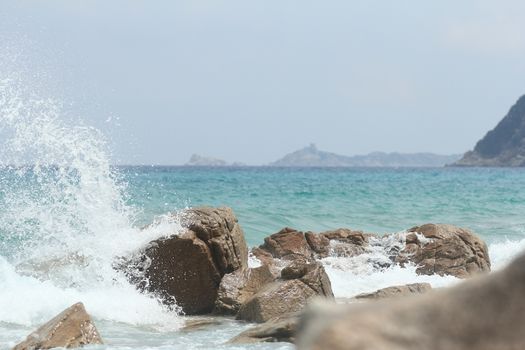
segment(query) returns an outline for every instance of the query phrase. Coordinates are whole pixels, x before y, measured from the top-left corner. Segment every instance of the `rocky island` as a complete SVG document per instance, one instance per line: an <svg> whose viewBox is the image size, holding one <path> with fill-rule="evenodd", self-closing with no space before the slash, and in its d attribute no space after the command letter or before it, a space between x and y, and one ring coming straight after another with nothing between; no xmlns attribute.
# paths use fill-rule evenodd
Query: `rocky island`
<svg viewBox="0 0 525 350"><path fill-rule="evenodd" d="M467 152L460 160L453 164L453 166L459 166L470 167L474 166L491 167L521 167L525 166L525 95L518 99L518 100L508 113L493 130L489 131L476 145L474 150Z"/></svg>
<svg viewBox="0 0 525 350"><path fill-rule="evenodd" d="M451 163L459 159L461 155L439 155L431 153L417 153L409 154L397 153L373 152L366 155L346 156L324 151L318 149L314 143L306 147L286 155L282 158L270 164L271 166L292 167L294 166L299 167L441 167Z"/></svg>

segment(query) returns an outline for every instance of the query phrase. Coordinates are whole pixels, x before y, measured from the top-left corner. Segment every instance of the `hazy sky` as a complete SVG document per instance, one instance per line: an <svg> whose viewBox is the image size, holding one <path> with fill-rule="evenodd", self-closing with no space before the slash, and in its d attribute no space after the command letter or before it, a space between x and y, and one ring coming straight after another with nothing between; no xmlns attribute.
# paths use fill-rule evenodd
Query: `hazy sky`
<svg viewBox="0 0 525 350"><path fill-rule="evenodd" d="M25 57L26 69L45 72L51 88L88 122L102 128L112 139L116 163L179 164L186 162L193 152L248 164L267 163L314 141L320 149L349 155L378 151L461 153L472 148L476 141L497 123L525 90L525 1L466 0L436 1L354 1L218 0L160 1L106 0L92 1L70 0L0 0L0 50L15 46Z"/></svg>

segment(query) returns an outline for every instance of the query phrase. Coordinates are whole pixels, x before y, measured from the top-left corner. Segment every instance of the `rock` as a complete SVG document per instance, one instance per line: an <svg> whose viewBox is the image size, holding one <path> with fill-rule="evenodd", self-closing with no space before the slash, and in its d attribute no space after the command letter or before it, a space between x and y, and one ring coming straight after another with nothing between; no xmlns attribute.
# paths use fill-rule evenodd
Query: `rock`
<svg viewBox="0 0 525 350"><path fill-rule="evenodd" d="M299 319L297 314L293 313L280 317L269 320L264 323L251 328L241 333L229 341L230 344L241 344L263 342L288 342L293 343L295 340L295 336Z"/></svg>
<svg viewBox="0 0 525 350"><path fill-rule="evenodd" d="M137 284L139 288L161 297L164 302L169 305L177 305L185 314L203 314L211 312L214 308L221 279L226 274L247 268L247 261L248 251L242 230L230 208L214 208L205 207L187 210L183 215L182 224L187 230L177 235L173 235L153 241L133 258L120 264L120 268L124 269L132 282Z"/></svg>
<svg viewBox="0 0 525 350"><path fill-rule="evenodd" d="M309 231L305 233L305 238L308 244L312 250L316 253L318 257L323 258L328 256L330 252L330 240L324 236Z"/></svg>
<svg viewBox="0 0 525 350"><path fill-rule="evenodd" d="M338 230L327 231L320 234L330 240L335 240L341 242L347 243L351 243L358 246L363 246L368 243L368 239L362 231L354 231L349 229L343 228L336 229Z"/></svg>
<svg viewBox="0 0 525 350"><path fill-rule="evenodd" d="M222 324L221 320L220 320L216 318L201 318L199 319L191 319L186 321L184 325L179 331L184 332L191 332L196 331L207 328L211 326L218 326Z"/></svg>
<svg viewBox="0 0 525 350"><path fill-rule="evenodd" d="M446 275L451 275L460 278L465 278L475 273L490 271L490 261L486 244L469 230L456 227L451 225L439 224L426 224L409 230L412 234L407 235L407 243L405 249L399 253L395 260L402 265L407 262L413 262L418 266L416 270L417 274L433 275L431 274ZM419 239L416 233L420 234L422 239Z"/></svg>
<svg viewBox="0 0 525 350"><path fill-rule="evenodd" d="M15 346L12 350L23 350L48 349L60 347L69 348L76 348L84 345L93 344L104 344L91 318L87 313L82 303L76 303L56 316L27 337L26 340Z"/></svg>
<svg viewBox="0 0 525 350"><path fill-rule="evenodd" d="M453 164L455 166L494 166L521 167L525 166L525 96L522 96L493 130L488 132L476 145L473 151L467 152L460 160Z"/></svg>
<svg viewBox="0 0 525 350"><path fill-rule="evenodd" d="M304 233L291 228L285 228L277 233L265 238L265 243L259 247L252 250L252 253L264 263L270 265L275 263L272 259L294 260L296 259L313 261L316 258L324 258L331 255L348 257L358 255L365 252L368 242L368 237L360 231L354 231L342 228L336 230L319 233L308 232Z"/></svg>
<svg viewBox="0 0 525 350"><path fill-rule="evenodd" d="M398 286L393 286L381 289L371 293L366 293L360 294L354 297L356 299L368 299L373 300L382 299L401 296L406 296L414 294L420 294L428 292L432 289L431 285L428 283L413 283L415 284L410 284Z"/></svg>
<svg viewBox="0 0 525 350"><path fill-rule="evenodd" d="M280 315L298 311L306 306L307 301L317 294L304 283L299 280L288 280L286 281L279 281L269 284L242 305L237 315L237 319L260 323L265 322Z"/></svg>
<svg viewBox="0 0 525 350"><path fill-rule="evenodd" d="M326 297L333 298L334 296L331 286L330 280L322 264L318 262L313 263L306 263L306 273L301 277L299 279L314 291L317 295ZM296 264L296 262L291 264Z"/></svg>
<svg viewBox="0 0 525 350"><path fill-rule="evenodd" d="M339 229L323 232L319 234L320 239L324 239L329 242L328 253L322 253L318 254L319 259L330 255L340 257L351 257L359 255L365 252L368 245L368 238L369 234L365 235L362 231L355 231L344 228L339 228Z"/></svg>
<svg viewBox="0 0 525 350"><path fill-rule="evenodd" d="M215 263L221 275L232 272L238 269L247 268L248 248L244 237L244 233L238 222L232 209L226 207L220 208L202 207L187 210L183 216L182 225L186 227L191 231L195 232L198 238L204 242L210 249Z"/></svg>
<svg viewBox="0 0 525 350"><path fill-rule="evenodd" d="M266 284L274 281L276 277L272 273L267 265L263 265L259 267L240 270L227 274L222 278L215 303L214 313L217 314L235 315L238 311L240 307L246 300L257 292Z"/></svg>
<svg viewBox="0 0 525 350"><path fill-rule="evenodd" d="M349 349L372 350L380 349L399 350L418 350L422 349L441 350L499 350L522 349L525 342L525 324L523 320L525 313L525 255L522 255L502 271L486 275L479 275L451 288L436 290L425 294L389 300L341 305L317 304L307 308L300 321L297 339L298 349L314 350L319 349Z"/></svg>
<svg viewBox="0 0 525 350"><path fill-rule="evenodd" d="M264 239L264 244L259 247L262 250L269 253L274 258L286 260L293 260L298 258L310 260L314 259L312 251L305 237L304 233L288 227Z"/></svg>
<svg viewBox="0 0 525 350"><path fill-rule="evenodd" d="M290 279L280 279L265 286L259 291L251 297L241 306L237 315L237 319L261 323L288 313L300 311L313 296L321 296L329 298L333 298L333 293L331 287L330 281L323 267L320 263L303 263L305 272L300 278ZM288 275L285 271L285 277L292 278L296 276L292 274ZM296 266L292 269L303 271ZM298 262L294 262L291 264L298 264Z"/></svg>

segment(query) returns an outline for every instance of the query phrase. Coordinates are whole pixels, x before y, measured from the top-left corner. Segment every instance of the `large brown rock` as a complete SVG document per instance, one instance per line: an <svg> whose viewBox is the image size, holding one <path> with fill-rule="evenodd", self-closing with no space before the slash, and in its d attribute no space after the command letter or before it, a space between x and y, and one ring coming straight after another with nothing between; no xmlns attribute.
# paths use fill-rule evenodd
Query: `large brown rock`
<svg viewBox="0 0 525 350"><path fill-rule="evenodd" d="M275 280L276 278L272 273L266 264L256 268L251 268L240 270L224 275L221 281L215 303L214 313L217 314L235 315L245 301L261 289L266 284Z"/></svg>
<svg viewBox="0 0 525 350"><path fill-rule="evenodd" d="M104 344L91 318L87 313L82 303L76 303L56 316L27 337L26 340L15 346L12 350L25 350L48 349L60 347L69 348L76 348L84 345L93 344Z"/></svg>
<svg viewBox="0 0 525 350"><path fill-rule="evenodd" d="M430 275L434 274L443 275L452 275L460 278L464 278L476 273L490 271L490 261L486 244L482 240L469 230L450 225L440 224L427 224L407 230L409 233L406 238L406 248L396 257L396 261L402 264L409 262L414 262L417 266L416 273Z"/></svg>
<svg viewBox="0 0 525 350"><path fill-rule="evenodd" d="M437 290L421 295L395 299L346 305L317 305L310 308L303 314L297 338L298 348L306 350L329 349L337 350L344 349L375 350L379 349L400 350L504 350L523 349L525 342L525 300L525 254L517 259L502 271L487 275L480 275L467 280L452 288Z"/></svg>
<svg viewBox="0 0 525 350"><path fill-rule="evenodd" d="M289 313L300 311L312 297L321 296L329 298L333 298L333 293L331 287L330 281L323 267L320 263L314 263L302 262L304 268L300 267L301 261L294 261L292 267L283 269L282 274L282 278L264 286L263 288L251 297L241 306L237 315L237 319L261 323L269 320L273 318L282 316Z"/></svg>
<svg viewBox="0 0 525 350"><path fill-rule="evenodd" d="M142 289L160 296L167 305L177 305L185 314L202 314L211 312L214 307L217 294L222 277L226 274L247 268L247 261L248 251L242 230L230 208L213 208L205 207L187 210L184 214L181 221L186 231L153 241L133 259L124 263L126 272L131 281L135 283Z"/></svg>

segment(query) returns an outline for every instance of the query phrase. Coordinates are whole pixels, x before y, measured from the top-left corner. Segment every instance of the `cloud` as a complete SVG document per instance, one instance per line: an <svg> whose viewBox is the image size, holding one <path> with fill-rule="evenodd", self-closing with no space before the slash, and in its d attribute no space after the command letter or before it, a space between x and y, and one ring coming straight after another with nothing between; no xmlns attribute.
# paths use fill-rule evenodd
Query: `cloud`
<svg viewBox="0 0 525 350"><path fill-rule="evenodd" d="M450 47L463 50L477 54L495 54L500 55L517 54L521 54L525 53L525 23L521 15L525 9L521 4L514 3L514 6L502 6L497 2L490 3L481 1L477 7L475 6L469 8L467 13L460 14L456 14L445 28L443 35L445 43Z"/></svg>

